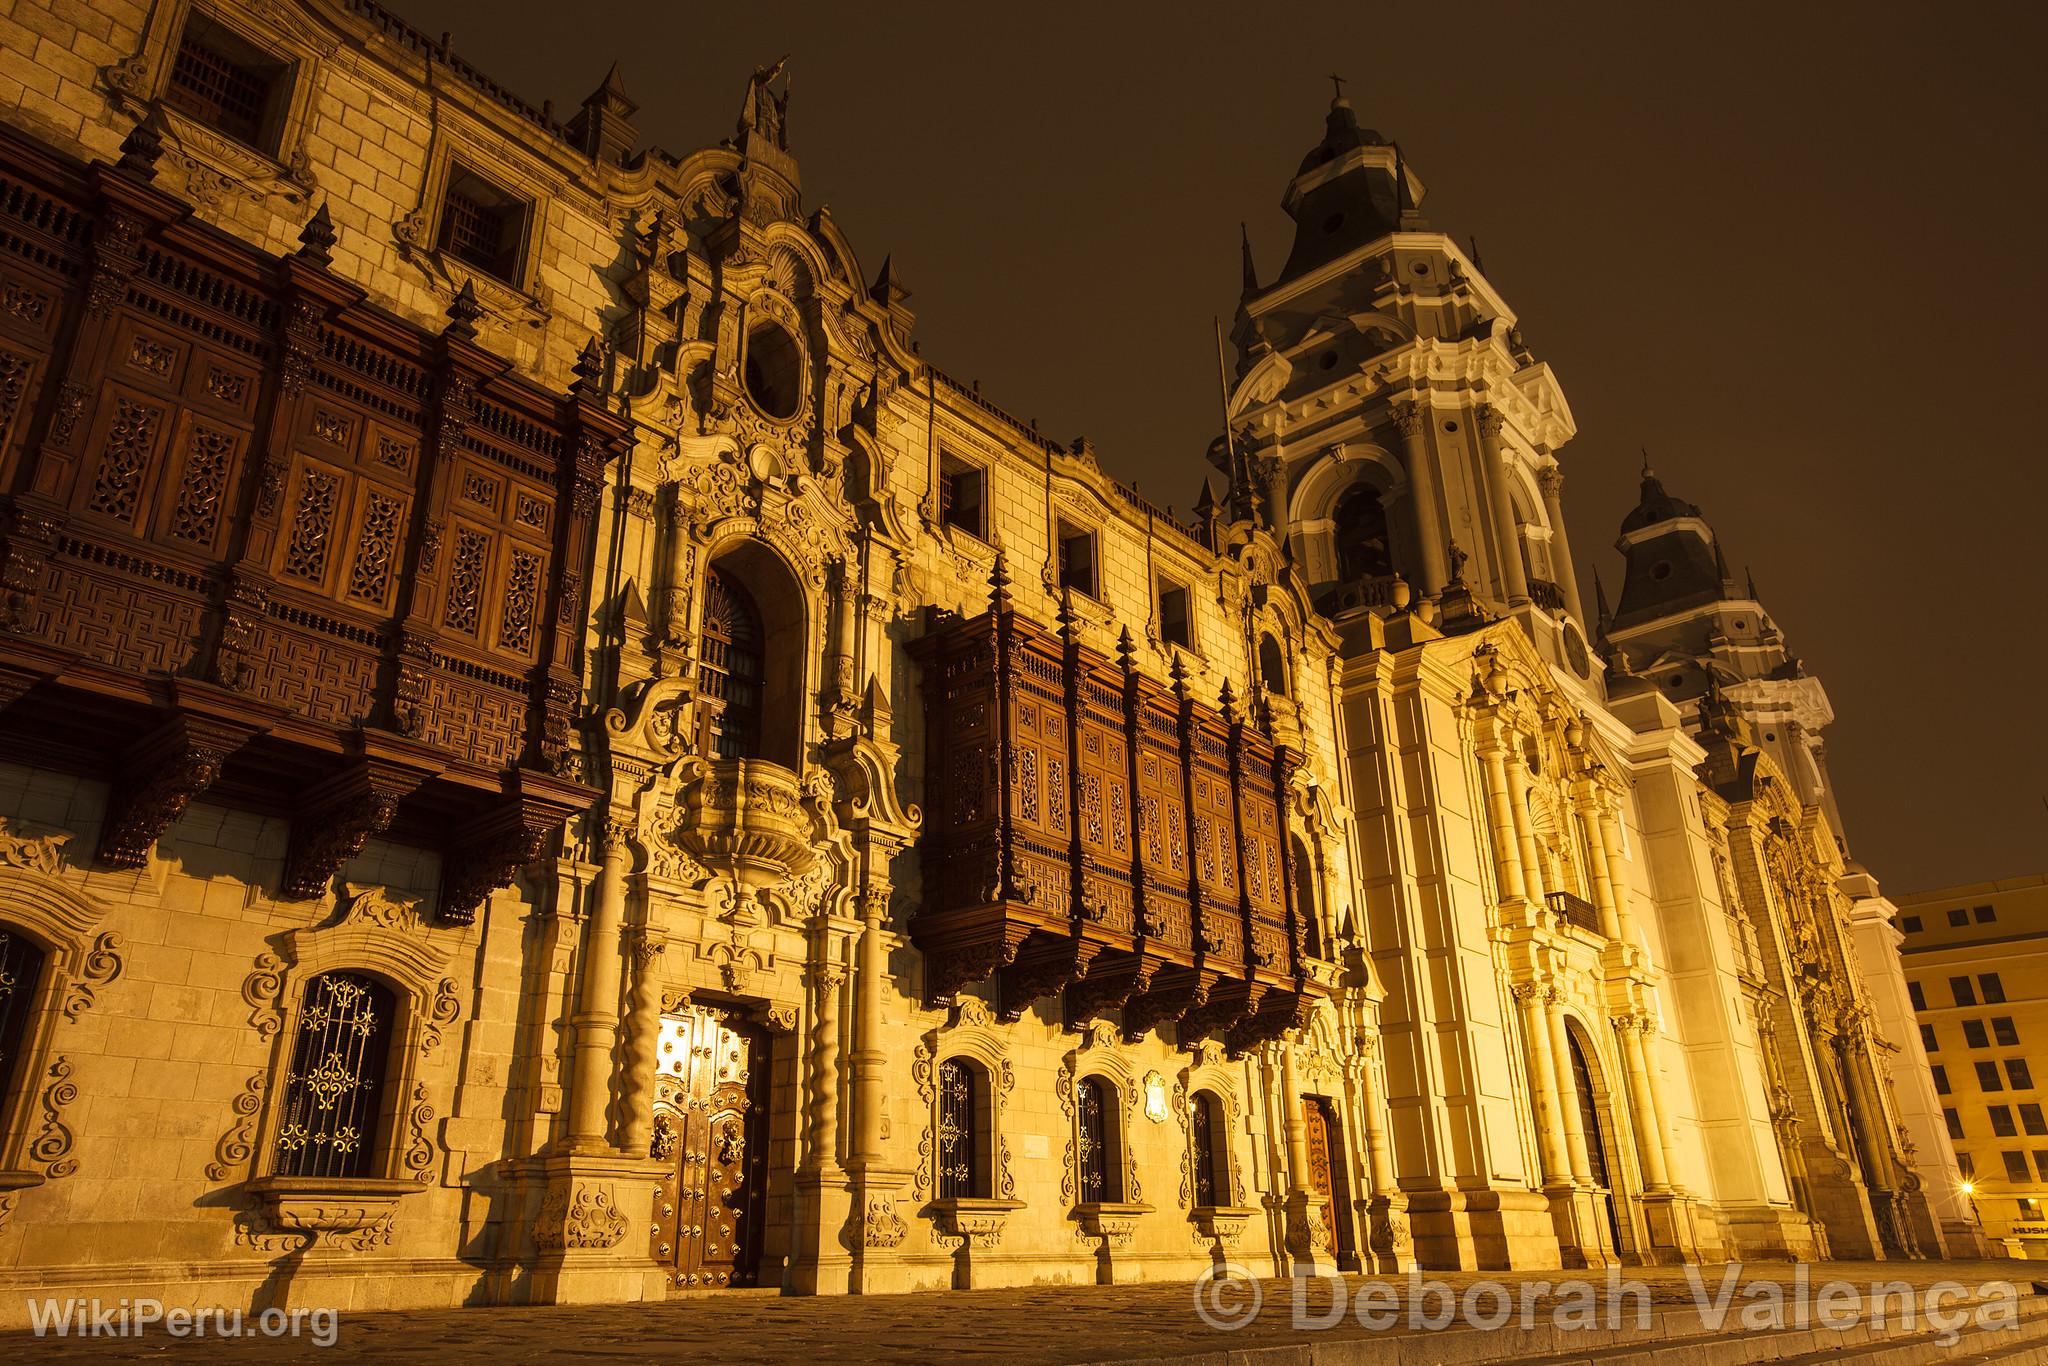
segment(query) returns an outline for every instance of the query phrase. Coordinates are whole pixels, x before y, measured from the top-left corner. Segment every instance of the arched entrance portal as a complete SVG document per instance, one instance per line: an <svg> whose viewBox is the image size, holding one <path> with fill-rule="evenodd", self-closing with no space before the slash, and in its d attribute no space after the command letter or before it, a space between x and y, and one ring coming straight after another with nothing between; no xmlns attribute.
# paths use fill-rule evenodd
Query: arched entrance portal
<svg viewBox="0 0 2048 1366"><path fill-rule="evenodd" d="M764 1230L767 1165L767 1039L762 1031L711 1007L688 1005L663 1017L660 1031L654 1132L650 1156L667 1164L651 1230L652 1251L676 1291L756 1285Z"/></svg>
<svg viewBox="0 0 2048 1366"><path fill-rule="evenodd" d="M1604 1208L1612 1245L1618 1254L1625 1246L1615 1201L1608 1131L1603 1121L1602 1106L1595 1097L1604 1094L1605 1088L1596 1085L1596 1075L1588 1059L1575 1024L1567 1024L1567 1039L1576 1097L1586 1144L1589 1173Z"/></svg>

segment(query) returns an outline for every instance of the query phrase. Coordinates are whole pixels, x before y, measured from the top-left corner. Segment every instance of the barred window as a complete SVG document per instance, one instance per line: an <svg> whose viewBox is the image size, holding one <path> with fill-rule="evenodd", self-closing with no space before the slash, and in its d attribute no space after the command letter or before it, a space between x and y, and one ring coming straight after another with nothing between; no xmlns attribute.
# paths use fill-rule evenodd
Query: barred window
<svg viewBox="0 0 2048 1366"><path fill-rule="evenodd" d="M1079 1187L1081 1203L1119 1203L1122 1199L1121 1167L1117 1153L1118 1139L1114 1090L1101 1079L1091 1077L1080 1081L1077 1086Z"/></svg>
<svg viewBox="0 0 2048 1366"><path fill-rule="evenodd" d="M1195 1203L1199 1208L1229 1205L1234 1197L1229 1185L1229 1168L1226 1154L1227 1130L1218 1098L1210 1091L1198 1091L1193 1096L1191 1108Z"/></svg>
<svg viewBox="0 0 2048 1366"><path fill-rule="evenodd" d="M24 1058L29 1044L28 1028L45 958L43 949L18 928L0 921L0 1116L4 1116L17 1086L26 1082Z"/></svg>
<svg viewBox="0 0 2048 1366"><path fill-rule="evenodd" d="M395 1018L395 997L389 989L366 975L335 971L312 978L305 993L277 1141L274 1169L277 1175L357 1178L377 1175L383 1085Z"/></svg>
<svg viewBox="0 0 2048 1366"><path fill-rule="evenodd" d="M164 103L215 130L258 150L276 152L293 64L266 53L202 14L191 15L179 40L163 95Z"/></svg>
<svg viewBox="0 0 2048 1366"><path fill-rule="evenodd" d="M1056 524L1058 581L1060 585L1090 597L1098 597L1096 566L1096 539L1093 534L1073 527L1063 521Z"/></svg>
<svg viewBox="0 0 2048 1366"><path fill-rule="evenodd" d="M444 196L437 246L439 250L507 283L519 285L529 205L523 200L458 164L451 168Z"/></svg>
<svg viewBox="0 0 2048 1366"><path fill-rule="evenodd" d="M960 529L978 538L987 538L984 495L986 476L982 469L949 455L941 455L940 500L941 521L947 526Z"/></svg>
<svg viewBox="0 0 2048 1366"><path fill-rule="evenodd" d="M764 681L763 634L759 610L744 587L714 569L708 574L700 650L700 694L710 705L705 706L700 748L720 759L760 758L762 745L762 704Z"/></svg>
<svg viewBox="0 0 2048 1366"><path fill-rule="evenodd" d="M983 1125L983 1098L985 1090L974 1066L961 1060L952 1058L939 1067L938 1192L941 1199L985 1199L990 1195Z"/></svg>

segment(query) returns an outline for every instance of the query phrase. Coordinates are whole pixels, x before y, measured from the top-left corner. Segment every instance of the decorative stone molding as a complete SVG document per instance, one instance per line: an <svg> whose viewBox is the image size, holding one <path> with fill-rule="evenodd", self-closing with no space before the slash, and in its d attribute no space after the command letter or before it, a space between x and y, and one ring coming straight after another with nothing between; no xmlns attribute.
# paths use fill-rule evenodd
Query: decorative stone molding
<svg viewBox="0 0 2048 1366"><path fill-rule="evenodd" d="M894 1193L886 1191L869 1191L849 1221L845 1232L848 1248L891 1249L899 1247L908 1236L908 1225L897 1212Z"/></svg>
<svg viewBox="0 0 2048 1366"><path fill-rule="evenodd" d="M78 1161L70 1155L75 1141L75 1134L64 1121L66 1111L76 1100L79 1093L68 1058L59 1055L49 1066L37 1103L43 1117L41 1127L27 1149L28 1160L42 1166L47 1179L61 1179L77 1171Z"/></svg>
<svg viewBox="0 0 2048 1366"><path fill-rule="evenodd" d="M1009 1144L1005 1133L1006 1113L1016 1082L1007 1033L998 1028L987 1006L975 998L963 997L956 1001L948 1024L928 1032L916 1047L910 1071L926 1114L911 1184L918 1195L937 1191L939 1108L938 1069L944 1062L963 1058L980 1070L988 1095L991 1189L997 1202L1015 1200L1016 1191Z"/></svg>
<svg viewBox="0 0 2048 1366"><path fill-rule="evenodd" d="M244 1223L246 1242L275 1251L277 1238L298 1237L301 1251L311 1251L316 1246L339 1251L362 1252L390 1244L398 1200L420 1189L410 1180L358 1179L268 1176L250 1184L260 1203L260 1216Z"/></svg>
<svg viewBox="0 0 2048 1366"><path fill-rule="evenodd" d="M1139 1203L1091 1203L1078 1204L1074 1210L1078 1235L1094 1242L1100 1247L1119 1251L1130 1248L1141 1216L1152 1211L1152 1206Z"/></svg>
<svg viewBox="0 0 2048 1366"><path fill-rule="evenodd" d="M97 992L120 977L123 968L122 951L126 944L120 936L110 930L97 935L90 951L85 954L68 988L62 1010L65 1020L75 1021L97 1001Z"/></svg>
<svg viewBox="0 0 2048 1366"><path fill-rule="evenodd" d="M612 1186L576 1181L572 1189L567 1183L553 1186L544 1200L532 1231L536 1247L542 1251L591 1250L608 1249L622 1242L629 1228L629 1221L618 1207Z"/></svg>
<svg viewBox="0 0 2048 1366"><path fill-rule="evenodd" d="M249 1163L254 1154L255 1133L268 1084L269 1074L267 1069L256 1071L245 1081L243 1091L234 1098L231 1107L236 1119L217 1144L215 1160L205 1168L206 1177L212 1181L227 1181L231 1173Z"/></svg>
<svg viewBox="0 0 2048 1366"><path fill-rule="evenodd" d="M941 1238L954 1239L971 1248L982 1249L993 1248L1000 1245L1007 1220L1013 1211L1024 1207L1024 1202L1013 1199L976 1199L957 1198L933 1202L931 1207L934 1217L934 1232Z"/></svg>
<svg viewBox="0 0 2048 1366"><path fill-rule="evenodd" d="M1240 1245L1243 1233L1257 1210L1239 1207L1197 1206L1190 1212L1190 1219L1198 1240L1220 1250L1233 1251Z"/></svg>
<svg viewBox="0 0 2048 1366"><path fill-rule="evenodd" d="M63 849L74 837L71 832L0 815L0 865L18 868L52 877L58 876L63 864Z"/></svg>

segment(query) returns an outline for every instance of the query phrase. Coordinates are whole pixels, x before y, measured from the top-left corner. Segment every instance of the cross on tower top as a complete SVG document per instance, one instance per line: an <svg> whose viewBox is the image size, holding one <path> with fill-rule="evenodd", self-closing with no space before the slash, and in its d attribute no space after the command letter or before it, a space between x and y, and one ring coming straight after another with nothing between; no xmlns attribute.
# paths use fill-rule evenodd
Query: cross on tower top
<svg viewBox="0 0 2048 1366"><path fill-rule="evenodd" d="M1343 87L1347 79L1333 73L1329 78L1333 83L1335 100L1341 101L1344 97Z"/></svg>

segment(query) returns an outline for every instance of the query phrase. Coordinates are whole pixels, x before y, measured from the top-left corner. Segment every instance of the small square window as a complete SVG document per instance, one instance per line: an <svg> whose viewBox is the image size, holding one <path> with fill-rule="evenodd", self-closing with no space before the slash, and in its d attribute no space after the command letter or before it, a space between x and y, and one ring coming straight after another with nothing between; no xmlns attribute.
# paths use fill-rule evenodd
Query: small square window
<svg viewBox="0 0 2048 1366"><path fill-rule="evenodd" d="M1976 923L1991 923L1996 921L1996 913L1994 907L1987 905L1981 905L1973 908L1973 913Z"/></svg>
<svg viewBox="0 0 2048 1366"><path fill-rule="evenodd" d="M1943 1095L1950 1094L1950 1085L1945 1067L1941 1065L1934 1065L1931 1069L1937 1093Z"/></svg>
<svg viewBox="0 0 2048 1366"><path fill-rule="evenodd" d="M1953 927L1966 926L1969 922L1969 914L1967 909L1951 909L1947 914L1948 924Z"/></svg>
<svg viewBox="0 0 2048 1366"><path fill-rule="evenodd" d="M1058 579L1060 586L1091 597L1097 597L1096 554L1096 538L1094 534L1060 521L1057 525L1058 549Z"/></svg>
<svg viewBox="0 0 2048 1366"><path fill-rule="evenodd" d="M1988 1106L1988 1112L1994 1136L2013 1136L2016 1132L2013 1117L2009 1107L2002 1105Z"/></svg>
<svg viewBox="0 0 2048 1366"><path fill-rule="evenodd" d="M1970 1006L1976 1004L1976 999L1970 980L1967 976L1959 976L1948 979L1955 1005L1960 1006Z"/></svg>
<svg viewBox="0 0 2048 1366"><path fill-rule="evenodd" d="M2048 1119L2044 1119L2042 1108L2038 1103L2024 1103L2017 1106L2020 1122L2025 1132L2030 1135L2048 1135Z"/></svg>
<svg viewBox="0 0 2048 1366"><path fill-rule="evenodd" d="M2005 1068L2010 1086L2014 1089L2032 1089L2030 1069L2026 1060L2019 1058L2005 1060Z"/></svg>
<svg viewBox="0 0 2048 1366"><path fill-rule="evenodd" d="M940 479L940 511L942 524L986 540L986 472L980 467L942 453Z"/></svg>
<svg viewBox="0 0 2048 1366"><path fill-rule="evenodd" d="M1924 993L1922 986L1918 981L1910 981L1908 985L1909 996L1913 1008L1917 1011L1926 1009Z"/></svg>
<svg viewBox="0 0 2048 1366"><path fill-rule="evenodd" d="M1965 1137L1958 1111L1952 1108L1944 1108L1943 1113L1948 1133L1952 1140L1959 1140Z"/></svg>
<svg viewBox="0 0 2048 1366"><path fill-rule="evenodd" d="M1975 1064L1976 1074L1980 1090L1987 1092L2000 1092L2005 1088L1996 1064L1988 1061L1981 1061Z"/></svg>
<svg viewBox="0 0 2048 1366"><path fill-rule="evenodd" d="M2003 1003L2006 999L1999 973L1979 974L1978 983L1985 1003Z"/></svg>
<svg viewBox="0 0 2048 1366"><path fill-rule="evenodd" d="M241 143L269 154L277 152L295 64L262 50L202 13L191 13L180 37L162 95L164 104Z"/></svg>
<svg viewBox="0 0 2048 1366"><path fill-rule="evenodd" d="M1981 1048L1989 1046L1989 1041L1983 1020L1972 1019L1962 1022L1967 1045L1972 1048Z"/></svg>
<svg viewBox="0 0 2048 1366"><path fill-rule="evenodd" d="M1906 933L1916 933L1922 931L1923 925L1920 916L1903 916L1900 922L1901 930Z"/></svg>
<svg viewBox="0 0 2048 1366"><path fill-rule="evenodd" d="M444 196L437 245L439 250L509 284L519 286L530 204L459 164L452 166Z"/></svg>
<svg viewBox="0 0 2048 1366"><path fill-rule="evenodd" d="M2028 1180L2028 1170L2025 1154L2014 1151L2007 1151L2002 1153L2007 1181L2024 1182Z"/></svg>
<svg viewBox="0 0 2048 1366"><path fill-rule="evenodd" d="M1920 1034L1924 1052L1931 1053L1938 1051L1938 1043L1935 1029L1932 1024L1922 1023L1920 1027Z"/></svg>
<svg viewBox="0 0 2048 1366"><path fill-rule="evenodd" d="M2014 1022L2011 1017L1994 1017L1991 1021L1992 1033L1998 1045L2006 1047L2018 1046L2019 1040Z"/></svg>
<svg viewBox="0 0 2048 1366"><path fill-rule="evenodd" d="M1159 585L1158 615L1160 636L1163 642L1185 648L1191 647L1191 629L1188 591L1185 587L1162 580Z"/></svg>

